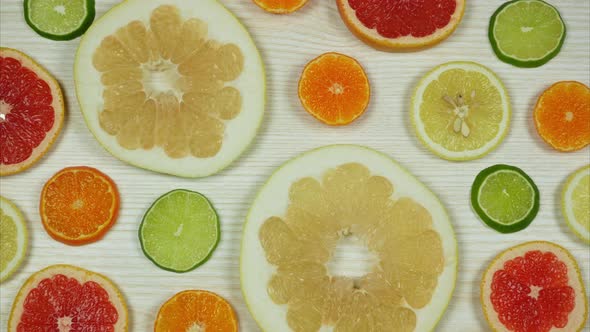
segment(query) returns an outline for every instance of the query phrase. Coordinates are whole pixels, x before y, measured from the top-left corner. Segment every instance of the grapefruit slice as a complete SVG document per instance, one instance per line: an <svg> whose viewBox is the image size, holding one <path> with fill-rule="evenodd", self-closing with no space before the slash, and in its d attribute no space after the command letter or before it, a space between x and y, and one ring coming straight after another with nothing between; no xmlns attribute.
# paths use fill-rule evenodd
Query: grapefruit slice
<svg viewBox="0 0 590 332"><path fill-rule="evenodd" d="M375 48L388 51L419 49L435 45L450 36L455 30L462 19L465 8L465 0L410 1L404 0L337 0L338 9L343 20L352 33L366 43Z"/></svg>
<svg viewBox="0 0 590 332"><path fill-rule="evenodd" d="M481 300L485 316L492 330L522 332L535 331L539 332L560 331L582 331L588 314L588 306L584 286L577 263L572 255L564 248L553 243L540 241L524 243L508 249L497 256L484 273L481 285Z"/></svg>
<svg viewBox="0 0 590 332"><path fill-rule="evenodd" d="M117 332L128 330L128 317L127 308L123 297L115 285L108 279L102 275L73 266L65 265L53 265L33 274L24 284L19 291L13 304L8 323L8 332L25 331L110 331Z"/></svg>
<svg viewBox="0 0 590 332"><path fill-rule="evenodd" d="M28 56L17 50L6 48L0 48L0 142L0 176L18 173L30 167L42 157L48 150L61 130L64 117L64 105L62 92L57 82L47 71Z"/></svg>
<svg viewBox="0 0 590 332"><path fill-rule="evenodd" d="M389 157L370 149L358 146L336 145L313 150L286 163L266 183L253 203L245 224L241 252L241 286L250 311L263 331L428 331L433 329L444 312L453 292L457 271L457 248L453 229L444 207L432 192Z"/></svg>
<svg viewBox="0 0 590 332"><path fill-rule="evenodd" d="M247 147L254 138L264 113L265 93L264 69L258 52L249 34L240 22L216 0L191 1L177 0L128 0L116 6L94 23L82 38L75 61L75 74L76 90L81 109L89 129L103 147L119 159L142 168L184 177L201 177L216 173L236 159Z"/></svg>

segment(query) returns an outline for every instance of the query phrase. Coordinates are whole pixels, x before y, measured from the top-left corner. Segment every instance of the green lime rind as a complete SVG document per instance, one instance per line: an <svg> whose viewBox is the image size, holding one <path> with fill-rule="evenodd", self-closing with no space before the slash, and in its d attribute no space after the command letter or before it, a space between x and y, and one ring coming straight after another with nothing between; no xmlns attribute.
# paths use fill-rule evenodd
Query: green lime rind
<svg viewBox="0 0 590 332"><path fill-rule="evenodd" d="M210 259L218 244L220 239L220 226L218 214L209 200L203 195L197 192L181 189L176 189L161 196L152 204L143 217L138 233L142 251L147 258L160 268L167 271L178 273L183 273L191 271L204 264ZM207 207L211 213L211 217L215 219L214 223L215 229L215 239L209 246L206 255L194 261L194 264L186 268L176 268L171 264L167 264L157 259L150 252L150 248L147 247L144 231L152 213L158 209L158 205L165 199L180 193L187 194L206 203ZM196 238L190 238L195 243L201 239Z"/></svg>
<svg viewBox="0 0 590 332"><path fill-rule="evenodd" d="M24 0L24 15L26 23L38 34L48 39L59 41L66 41L74 39L84 34L88 28L92 25L96 14L95 9L95 0L85 0L85 7L86 11L84 17L76 28L61 34L55 34L44 30L34 23L34 20L31 16L30 5L31 3L40 0Z"/></svg>
<svg viewBox="0 0 590 332"><path fill-rule="evenodd" d="M498 164L482 170L476 177L472 186L471 193L471 203L472 207L481 220L488 226L500 233L506 234L520 231L526 228L530 225L537 215L540 207L540 193L535 183L524 171L517 167L503 164ZM526 216L509 224L504 224L495 220L486 213L480 202L480 191L488 178L499 171L507 171L516 173L526 180L533 191L534 195L533 200L533 204Z"/></svg>
<svg viewBox="0 0 590 332"><path fill-rule="evenodd" d="M522 60L503 53L498 44L494 33L494 29L498 15L507 7L517 2L524 1L531 1L529 0L513 0L507 2L500 6L492 16L490 20L488 35L492 48L499 59L506 63L523 68L534 68L539 67L547 63L559 54L564 43L567 33L567 29L564 21L558 10L553 6L541 0L533 0L539 2L553 9L557 14L563 26L563 32L557 47L542 58L534 60Z"/></svg>

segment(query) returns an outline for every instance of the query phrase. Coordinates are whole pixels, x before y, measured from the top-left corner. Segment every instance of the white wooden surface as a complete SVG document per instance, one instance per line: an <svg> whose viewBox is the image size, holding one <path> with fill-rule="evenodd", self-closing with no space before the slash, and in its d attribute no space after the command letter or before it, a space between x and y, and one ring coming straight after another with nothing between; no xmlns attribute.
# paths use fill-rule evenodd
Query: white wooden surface
<svg viewBox="0 0 590 332"><path fill-rule="evenodd" d="M203 179L190 180L155 174L124 164L108 154L93 138L85 126L74 95L72 66L78 41L56 42L41 38L28 27L23 19L22 0L0 0L0 42L2 46L17 48L31 55L57 77L65 91L68 109L65 127L55 146L40 163L27 172L1 179L0 190L2 195L11 199L24 211L31 234L28 258L15 276L0 286L1 330L5 330L12 301L21 284L32 273L50 264L63 263L75 264L107 275L118 284L127 298L132 320L131 331L151 331L157 310L163 302L178 291L197 288L215 291L227 298L237 310L241 331L259 331L246 307L240 290L238 265L242 225L250 204L259 188L275 168L300 153L319 146L337 143L362 144L390 154L434 191L450 211L459 243L460 255L460 271L453 300L439 326L438 331L485 331L486 327L479 303L479 282L482 271L491 259L501 250L524 241L547 240L556 242L571 250L580 263L587 287L590 279L590 249L575 238L563 224L557 196L568 173L590 162L590 149L565 154L552 151L538 137L531 119L532 109L539 93L555 81L576 80L590 84L590 0L553 0L563 15L568 28L568 35L561 54L547 65L537 69L519 69L500 62L493 53L486 38L489 18L502 1L469 0L465 17L457 32L441 45L418 53L392 54L375 51L352 36L341 21L334 0L311 0L302 10L289 16L276 16L265 13L248 0L222 0L249 28L263 56L268 76L268 101L265 119L255 143L236 163L218 175ZM510 133L498 150L478 161L458 163L444 161L432 155L419 144L408 122L408 106L413 87L423 74L437 64L453 60L470 60L479 62L496 71L506 84L513 101L513 123ZM220 245L208 263L189 273L176 274L160 270L142 255L137 236L138 227L144 212L159 195L175 188L185 188L199 191L210 198L220 214L222 229ZM44 182L62 167L86 164L101 169L117 181L122 197L122 207L118 222L102 241L82 247L69 247L51 239L42 228L38 211L39 194ZM320 124L301 109L296 93L298 77L305 62L326 51L337 51L356 57L366 68L373 90L370 108L360 120L345 128L331 128ZM527 230L511 235L501 235L483 226L470 209L468 194L473 178L482 168L497 163L515 164L529 173L539 186L542 196L539 216ZM118 1L97 0L97 17Z"/></svg>

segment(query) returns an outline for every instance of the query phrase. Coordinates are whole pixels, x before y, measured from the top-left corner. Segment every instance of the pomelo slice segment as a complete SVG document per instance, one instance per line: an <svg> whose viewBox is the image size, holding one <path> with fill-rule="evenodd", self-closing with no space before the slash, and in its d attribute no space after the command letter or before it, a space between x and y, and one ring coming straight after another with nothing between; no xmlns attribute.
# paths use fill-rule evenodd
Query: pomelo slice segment
<svg viewBox="0 0 590 332"><path fill-rule="evenodd" d="M64 116L64 105L62 92L56 80L42 67L29 57L20 51L8 48L0 48L0 142L0 176L18 173L30 167L40 159L48 150L61 130Z"/></svg>
<svg viewBox="0 0 590 332"><path fill-rule="evenodd" d="M561 201L562 211L565 220L572 231L581 239L590 245L590 164L574 172L568 177L562 193Z"/></svg>
<svg viewBox="0 0 590 332"><path fill-rule="evenodd" d="M224 168L241 154L253 139L263 116L265 97L265 82L263 65L258 52L249 34L236 18L217 1L149 0L130 0L116 6L95 23L82 38L76 58L75 69L76 90L83 114L90 130L101 144L116 157L131 164L154 171L187 177L200 177L210 175Z"/></svg>
<svg viewBox="0 0 590 332"><path fill-rule="evenodd" d="M263 331L317 331L321 330L368 331L414 330L425 331L433 329L445 310L454 288L457 264L457 251L454 233L447 214L438 199L427 188L388 157L370 149L357 146L337 145L310 151L285 164L271 177L260 191L251 208L244 229L240 263L242 290L251 313ZM368 273L361 276L332 271L330 267L336 248L346 238L357 238L359 243L378 258Z"/></svg>
<svg viewBox="0 0 590 332"><path fill-rule="evenodd" d="M508 249L498 255L483 274L481 285L481 300L485 316L493 331L511 331L520 332L537 331L541 332L558 331L582 331L588 315L588 308L587 297L579 268L575 259L566 249L554 243L537 241L524 243Z"/></svg>
<svg viewBox="0 0 590 332"><path fill-rule="evenodd" d="M337 0L338 9L343 20L352 33L366 43L378 49L389 51L418 49L434 45L449 37L455 30L462 19L465 8L465 0L410 1L400 0L383 1L379 0Z"/></svg>
<svg viewBox="0 0 590 332"><path fill-rule="evenodd" d="M27 280L18 292L12 307L8 323L8 332L26 331L128 331L128 317L127 308L123 297L115 285L107 278L99 274L78 267L67 265L53 265L35 273Z"/></svg>
<svg viewBox="0 0 590 332"><path fill-rule="evenodd" d="M9 278L20 266L26 255L28 243L28 233L26 223L22 214L16 206L6 198L0 196L0 282Z"/></svg>

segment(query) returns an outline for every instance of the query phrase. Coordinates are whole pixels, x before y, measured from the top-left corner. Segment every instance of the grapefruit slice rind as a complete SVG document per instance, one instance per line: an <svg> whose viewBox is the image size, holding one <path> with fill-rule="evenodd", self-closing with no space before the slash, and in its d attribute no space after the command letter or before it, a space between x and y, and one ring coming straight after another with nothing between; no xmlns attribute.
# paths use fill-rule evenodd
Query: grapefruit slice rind
<svg viewBox="0 0 590 332"><path fill-rule="evenodd" d="M572 311L566 312L555 312L557 317L536 317L544 327L527 325L530 329L542 331L582 331L588 315L588 306L585 288L577 262L568 250L554 243L542 241L535 241L521 244L508 249L497 255L483 274L480 289L482 308L487 321L493 331L525 331L523 324L530 324L535 317L527 317L521 315L540 313L539 300L545 302L545 306L563 308L573 305ZM514 306L520 304L513 301L518 294L525 295L528 299L520 297L522 305L528 305L517 312L513 310L508 312L504 318L496 309L491 296L500 296L500 303ZM501 283L508 279L512 285L509 289L513 294L499 293ZM567 299L551 297L551 293L569 294ZM527 271L534 271L538 276L527 275ZM552 320L565 324L556 327ZM567 313L567 323L560 316ZM542 281L551 284L543 288ZM519 325L507 327L503 320L508 324Z"/></svg>

